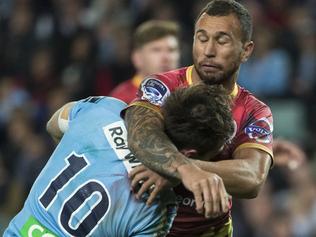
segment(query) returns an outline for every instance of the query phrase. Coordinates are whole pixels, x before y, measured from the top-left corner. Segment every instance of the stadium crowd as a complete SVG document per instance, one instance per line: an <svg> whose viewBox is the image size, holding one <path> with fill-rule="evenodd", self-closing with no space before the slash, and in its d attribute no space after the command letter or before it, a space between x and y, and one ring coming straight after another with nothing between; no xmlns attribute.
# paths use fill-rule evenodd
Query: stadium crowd
<svg viewBox="0 0 316 237"><path fill-rule="evenodd" d="M3 0L0 4L0 187L0 231L6 227L8 221L20 208L34 180L46 162L54 146L52 139L46 133L45 124L53 112L68 101L81 99L91 95L108 95L116 85L130 78L135 73L130 59L132 35L136 27L145 20L153 19L174 20L181 26L181 65L190 65L193 24L198 11L207 1L121 0L50 0L46 1L34 0ZM242 1L252 14L254 22L254 33L255 51L251 58L241 69L239 83L271 106L275 122L275 137L282 136L297 143L306 153L306 160L299 168L289 163L281 167L273 167L264 189L256 199L235 201L233 214L235 229L235 236L272 237L309 237L316 236L316 186L315 182L316 158L315 142L312 135L316 133L314 122L316 118L315 94L316 84L316 2L311 0L275 0L253 1Z"/></svg>

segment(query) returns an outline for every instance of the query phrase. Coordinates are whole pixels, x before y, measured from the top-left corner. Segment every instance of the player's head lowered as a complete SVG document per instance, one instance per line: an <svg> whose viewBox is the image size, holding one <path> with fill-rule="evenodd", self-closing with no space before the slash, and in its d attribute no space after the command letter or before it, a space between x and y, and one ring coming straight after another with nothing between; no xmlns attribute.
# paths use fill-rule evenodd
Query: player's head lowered
<svg viewBox="0 0 316 237"><path fill-rule="evenodd" d="M165 129L167 134L180 151L187 156L194 157L194 155L199 155L199 157L207 154L208 158L211 154L215 156L231 138L234 132L235 127L231 111L231 98L228 92L220 85L211 85L200 84L186 88L180 88L172 93L166 100L162 108L162 112L164 119Z"/></svg>
<svg viewBox="0 0 316 237"><path fill-rule="evenodd" d="M150 20L152 21L147 21L138 26L134 34L133 41L133 46L132 61L136 69L138 74L141 74L141 76L147 76L151 74L160 73L166 71L173 70L179 66L180 53L179 44L179 26L176 22L172 21L160 20Z"/></svg>

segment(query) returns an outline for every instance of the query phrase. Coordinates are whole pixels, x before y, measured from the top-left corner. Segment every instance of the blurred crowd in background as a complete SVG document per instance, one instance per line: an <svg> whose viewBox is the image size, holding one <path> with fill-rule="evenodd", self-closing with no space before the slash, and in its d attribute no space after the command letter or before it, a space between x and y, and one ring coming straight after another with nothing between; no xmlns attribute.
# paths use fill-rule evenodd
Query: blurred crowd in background
<svg viewBox="0 0 316 237"><path fill-rule="evenodd" d="M137 26L144 21L152 19L175 20L181 27L181 66L192 65L191 49L194 21L199 11L209 1L203 0L49 0L0 0L0 196L0 235L7 222L20 208L33 182L47 160L55 145L45 132L45 125L52 113L68 101L81 99L91 95L108 95L116 85L130 78L135 72L130 60L132 34ZM275 137L282 137L295 142L306 152L306 162L298 168L290 166L272 168L267 184L257 199L234 202L233 216L235 237L316 237L316 187L315 183L316 159L316 122L316 42L316 0L249 0L241 1L253 15L255 51L250 60L241 67L239 82L271 107L274 115Z"/></svg>

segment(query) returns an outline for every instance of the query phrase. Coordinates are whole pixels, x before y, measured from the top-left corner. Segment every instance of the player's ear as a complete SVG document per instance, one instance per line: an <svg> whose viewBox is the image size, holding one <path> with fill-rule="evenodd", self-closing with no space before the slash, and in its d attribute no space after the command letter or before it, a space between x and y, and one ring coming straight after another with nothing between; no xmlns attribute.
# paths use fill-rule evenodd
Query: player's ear
<svg viewBox="0 0 316 237"><path fill-rule="evenodd" d="M191 157L190 158L197 156L198 153L197 152L195 149L182 149L181 152L183 154L187 157Z"/></svg>
<svg viewBox="0 0 316 237"><path fill-rule="evenodd" d="M254 47L254 42L252 41L248 41L244 43L243 47L243 51L241 57L241 61L242 63L246 62L251 55L253 51Z"/></svg>

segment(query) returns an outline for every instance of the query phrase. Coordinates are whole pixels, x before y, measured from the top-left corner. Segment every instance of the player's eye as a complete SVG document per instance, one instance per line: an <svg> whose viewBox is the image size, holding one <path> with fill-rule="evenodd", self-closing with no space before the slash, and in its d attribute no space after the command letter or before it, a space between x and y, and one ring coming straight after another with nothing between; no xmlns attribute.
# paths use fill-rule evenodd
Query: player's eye
<svg viewBox="0 0 316 237"><path fill-rule="evenodd" d="M204 35L198 35L197 38L199 41L203 43L208 41L208 37Z"/></svg>
<svg viewBox="0 0 316 237"><path fill-rule="evenodd" d="M227 36L220 36L217 40L218 44L219 44L223 45L229 43L230 42L230 38Z"/></svg>

